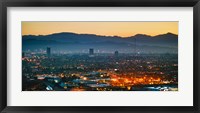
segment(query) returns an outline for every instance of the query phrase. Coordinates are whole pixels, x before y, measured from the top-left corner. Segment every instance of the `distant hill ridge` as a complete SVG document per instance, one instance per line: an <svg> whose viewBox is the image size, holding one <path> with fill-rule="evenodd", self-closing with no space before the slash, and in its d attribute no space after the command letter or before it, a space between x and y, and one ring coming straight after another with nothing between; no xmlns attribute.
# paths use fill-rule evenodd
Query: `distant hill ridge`
<svg viewBox="0 0 200 113"><path fill-rule="evenodd" d="M147 51L164 52L177 52L178 50L178 35L170 33L155 35L157 36L151 36L144 34L137 34L133 36L128 37L112 36L107 36L92 34L80 34L69 32L60 32L62 33L57 33L46 35L24 35L22 39L23 49L24 50L30 49L45 48L48 46L56 48L58 50L63 50L80 51L84 49L93 48L101 50L108 50L113 51L117 49L118 50L125 51L123 50L132 51L133 53L133 48L137 46L137 48L142 50L138 50L138 51L149 52Z"/></svg>
<svg viewBox="0 0 200 113"><path fill-rule="evenodd" d="M144 37L152 37L150 38L156 37L154 38L161 36L167 35L170 36L170 35L178 38L178 35L174 34L169 32L164 34L159 34L155 36L151 36L146 34L138 34L131 36L127 37L115 36L99 35L93 34L82 33L78 34L80 33L66 32L59 32L61 33L56 33L45 35L23 35L23 37L36 36L47 36L62 35L87 35L94 36L107 37L111 37L126 38L139 37L143 36Z"/></svg>

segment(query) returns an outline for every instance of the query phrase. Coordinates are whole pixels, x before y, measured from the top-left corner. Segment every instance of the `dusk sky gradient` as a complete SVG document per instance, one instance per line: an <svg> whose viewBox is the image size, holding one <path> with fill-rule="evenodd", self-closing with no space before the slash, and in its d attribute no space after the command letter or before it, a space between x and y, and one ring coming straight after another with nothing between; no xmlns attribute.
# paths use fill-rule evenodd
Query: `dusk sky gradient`
<svg viewBox="0 0 200 113"><path fill-rule="evenodd" d="M55 33L66 32L71 32L81 34L92 34L110 36L118 36L125 37L132 36L138 34L144 34L153 36L161 34L164 34L169 32L174 34L178 34L178 22L22 22L22 35L46 35Z"/></svg>

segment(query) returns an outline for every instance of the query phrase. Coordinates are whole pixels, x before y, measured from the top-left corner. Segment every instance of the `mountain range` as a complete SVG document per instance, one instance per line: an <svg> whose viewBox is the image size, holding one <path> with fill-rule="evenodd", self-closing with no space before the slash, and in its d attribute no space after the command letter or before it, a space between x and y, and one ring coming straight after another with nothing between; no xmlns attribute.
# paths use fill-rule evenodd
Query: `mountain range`
<svg viewBox="0 0 200 113"><path fill-rule="evenodd" d="M133 36L128 37L112 36L107 36L91 34L80 34L69 32L62 32L60 33L56 33L48 35L26 35L22 36L22 47L23 51L32 50L32 51L40 49L46 49L46 47L51 47L53 52L54 51L60 51L80 53L81 52L88 52L89 48L93 48L96 52L111 52L118 51L122 53L132 53L136 52L147 53L177 53L178 51L178 35L177 35L170 33L162 34L155 36L151 36L143 34L137 34Z"/></svg>

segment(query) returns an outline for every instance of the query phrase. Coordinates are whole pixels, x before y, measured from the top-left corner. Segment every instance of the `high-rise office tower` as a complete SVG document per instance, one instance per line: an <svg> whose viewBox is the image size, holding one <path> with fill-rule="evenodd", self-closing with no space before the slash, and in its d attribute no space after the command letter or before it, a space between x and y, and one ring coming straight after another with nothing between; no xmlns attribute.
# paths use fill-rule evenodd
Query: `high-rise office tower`
<svg viewBox="0 0 200 113"><path fill-rule="evenodd" d="M22 52L22 58L26 57L25 56L25 52Z"/></svg>
<svg viewBox="0 0 200 113"><path fill-rule="evenodd" d="M119 54L119 52L117 51L115 51L114 55L117 57Z"/></svg>
<svg viewBox="0 0 200 113"><path fill-rule="evenodd" d="M47 52L47 56L50 57L51 55L51 48L49 47L47 47L47 51L45 52Z"/></svg>
<svg viewBox="0 0 200 113"><path fill-rule="evenodd" d="M94 49L89 49L89 55L94 55Z"/></svg>

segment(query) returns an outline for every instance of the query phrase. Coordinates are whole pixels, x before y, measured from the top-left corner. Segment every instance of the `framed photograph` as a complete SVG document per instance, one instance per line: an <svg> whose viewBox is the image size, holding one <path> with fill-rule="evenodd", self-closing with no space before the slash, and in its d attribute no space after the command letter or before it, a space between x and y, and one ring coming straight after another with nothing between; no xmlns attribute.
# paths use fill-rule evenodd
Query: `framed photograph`
<svg viewBox="0 0 200 113"><path fill-rule="evenodd" d="M121 0L105 1L107 0L49 0L45 1L41 0L37 0L33 1L29 0L7 0L1 2L1 34L0 47L1 51L0 98L1 102L0 109L1 113L50 112L72 112L76 113L83 112L118 112L122 113L131 112L152 113L157 112L166 113L199 112L199 70L198 72L199 58L199 17L200 5L199 0Z"/></svg>

